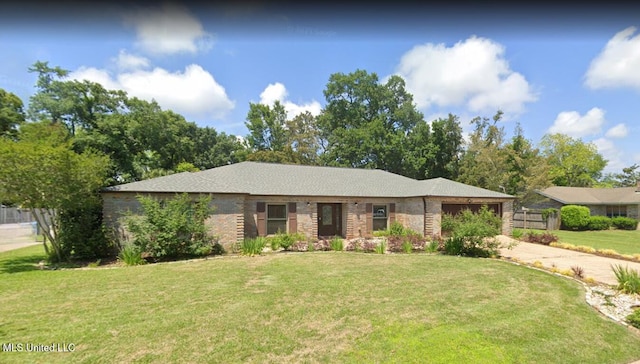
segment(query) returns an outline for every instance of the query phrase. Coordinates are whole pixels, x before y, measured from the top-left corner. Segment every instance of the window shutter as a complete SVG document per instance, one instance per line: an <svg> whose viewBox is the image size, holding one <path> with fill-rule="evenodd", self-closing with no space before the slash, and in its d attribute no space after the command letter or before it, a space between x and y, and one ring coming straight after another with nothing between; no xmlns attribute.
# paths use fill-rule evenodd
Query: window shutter
<svg viewBox="0 0 640 364"><path fill-rule="evenodd" d="M373 231L373 204L371 203L367 203L366 206L366 234L371 234Z"/></svg>
<svg viewBox="0 0 640 364"><path fill-rule="evenodd" d="M394 203L390 203L389 206L389 224L391 224L395 222L396 216L395 212L396 204Z"/></svg>
<svg viewBox="0 0 640 364"><path fill-rule="evenodd" d="M297 232L297 204L294 202L292 202L288 204L288 222L289 226L288 227L289 233L293 234Z"/></svg>
<svg viewBox="0 0 640 364"><path fill-rule="evenodd" d="M266 206L265 202L257 202L257 224L258 236L266 236Z"/></svg>

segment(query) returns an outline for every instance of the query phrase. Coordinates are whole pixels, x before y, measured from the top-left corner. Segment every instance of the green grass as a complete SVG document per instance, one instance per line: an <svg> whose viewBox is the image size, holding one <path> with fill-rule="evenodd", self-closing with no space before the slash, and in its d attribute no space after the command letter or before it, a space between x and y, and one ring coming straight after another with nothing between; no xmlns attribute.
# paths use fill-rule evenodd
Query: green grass
<svg viewBox="0 0 640 364"><path fill-rule="evenodd" d="M585 303L583 287L576 282L501 261L422 254L374 254L323 252L216 257L212 259L127 267L45 271L30 269L44 255L34 247L0 255L0 343L74 343L76 347L73 353L0 353L2 363L43 362L62 363L85 362L223 362L227 363L340 362L518 363L627 363L640 358L640 335L603 317Z"/></svg>
<svg viewBox="0 0 640 364"><path fill-rule="evenodd" d="M636 254L640 254L640 231L636 230L632 231L626 230L585 231L574 231L556 230L551 232L559 237L560 242L568 244L589 246L598 249L611 249L616 251L621 254L626 254L631 255Z"/></svg>

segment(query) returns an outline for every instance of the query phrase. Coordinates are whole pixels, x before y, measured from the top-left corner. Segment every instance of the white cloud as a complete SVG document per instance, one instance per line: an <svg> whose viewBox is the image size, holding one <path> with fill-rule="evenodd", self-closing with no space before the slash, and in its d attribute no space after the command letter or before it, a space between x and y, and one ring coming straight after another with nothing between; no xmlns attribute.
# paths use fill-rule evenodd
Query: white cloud
<svg viewBox="0 0 640 364"><path fill-rule="evenodd" d="M610 140L605 138L599 138L593 141L593 143L597 148L598 152L608 161L605 168L605 172L610 172L619 171L623 168L626 167L623 161L624 153L616 147L614 143Z"/></svg>
<svg viewBox="0 0 640 364"><path fill-rule="evenodd" d="M450 47L440 44L429 43L416 46L402 56L400 63L395 71L406 80L408 90L412 93L419 108L426 109L432 105L445 106L465 105L473 112L495 112L498 108L507 113L517 114L523 112L525 103L536 101L537 98L524 76L511 70L508 63L504 58L505 47L488 39L473 36Z"/></svg>
<svg viewBox="0 0 640 364"><path fill-rule="evenodd" d="M194 115L219 119L234 108L235 104L228 97L225 90L214 78L210 73L198 65L193 64L186 67L183 72L171 72L157 67L152 70L136 69L120 73L112 77L107 71L94 68L81 68L71 73L69 77L73 79L85 79L100 83L107 89L120 89L125 91L130 95L149 101L155 99L163 109L169 109L184 115Z"/></svg>
<svg viewBox="0 0 640 364"><path fill-rule="evenodd" d="M640 58L640 34L633 36L636 31L636 27L629 27L617 33L606 45L600 54L592 61L588 70L585 76L585 83L589 88L594 89L613 87L631 87L640 88Z"/></svg>
<svg viewBox="0 0 640 364"><path fill-rule="evenodd" d="M589 135L594 135L600 132L603 124L605 123L604 110L594 107L582 116L576 111L565 111L559 113L554 123L549 130L550 133L560 133L568 135L572 137L581 137Z"/></svg>
<svg viewBox="0 0 640 364"><path fill-rule="evenodd" d="M133 25L137 32L138 44L144 51L154 54L195 53L210 49L213 43L213 36L205 31L200 21L193 16L187 8L177 4L165 3L160 7L144 8L132 15L125 16L125 23Z"/></svg>
<svg viewBox="0 0 640 364"><path fill-rule="evenodd" d="M125 50L120 50L118 57L114 59L115 62L118 68L122 70L131 70L143 68L146 68L150 66L150 62L147 58L135 55L130 54Z"/></svg>
<svg viewBox="0 0 640 364"><path fill-rule="evenodd" d="M629 132L628 129L625 124L618 124L607 131L605 136L609 138L623 138L627 136Z"/></svg>
<svg viewBox="0 0 640 364"><path fill-rule="evenodd" d="M322 108L319 102L314 100L310 102L302 104L297 104L287 99L288 93L285 86L279 82L268 85L260 95L260 104L271 105L276 101L279 101L284 107L288 118L292 118L308 110L312 115L316 116L320 114Z"/></svg>

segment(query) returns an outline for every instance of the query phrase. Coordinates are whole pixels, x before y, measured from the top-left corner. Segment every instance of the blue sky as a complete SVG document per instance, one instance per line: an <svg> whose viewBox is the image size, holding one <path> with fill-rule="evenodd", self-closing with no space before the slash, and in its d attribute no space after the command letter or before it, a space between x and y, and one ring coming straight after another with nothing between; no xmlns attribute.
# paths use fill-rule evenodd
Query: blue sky
<svg viewBox="0 0 640 364"><path fill-rule="evenodd" d="M609 3L608 7L528 6L510 7L497 3L491 7L390 5L364 8L357 3L296 5L281 3L274 5L253 1L234 6L200 3L104 3L57 5L24 2L0 5L0 87L19 96L26 104L35 89L35 76L26 70L38 60L72 71L71 78L88 79L145 99L155 98L164 109L171 109L202 126L214 126L217 130L238 135L248 134L244 125L249 103L283 101L291 116L305 109L317 115L325 104L323 91L332 72L348 73L360 68L375 73L383 80L394 73L404 77L417 105L428 121L452 113L458 115L466 132L472 128L468 123L475 116L491 117L499 108L506 113L502 124L509 136L519 121L527 137L535 143L547 132L560 132L594 143L609 163L605 171L619 172L622 168L640 162L640 7L621 8Z"/></svg>

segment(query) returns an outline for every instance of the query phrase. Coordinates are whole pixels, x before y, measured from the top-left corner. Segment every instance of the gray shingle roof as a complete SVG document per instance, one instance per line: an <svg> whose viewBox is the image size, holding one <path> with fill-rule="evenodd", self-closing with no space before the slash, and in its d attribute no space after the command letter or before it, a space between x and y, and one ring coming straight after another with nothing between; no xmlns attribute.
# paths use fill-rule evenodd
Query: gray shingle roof
<svg viewBox="0 0 640 364"><path fill-rule="evenodd" d="M425 196L470 197L514 198L512 196L440 178L419 181L382 170L276 164L255 162L244 162L191 173L187 172L110 187L106 191L159 192L245 193L255 195L327 196L364 197L402 197Z"/></svg>
<svg viewBox="0 0 640 364"><path fill-rule="evenodd" d="M553 186L537 192L541 195L565 204L595 205L598 204L636 204L640 203L640 193L636 193L636 187L610 188L597 188L573 187Z"/></svg>

